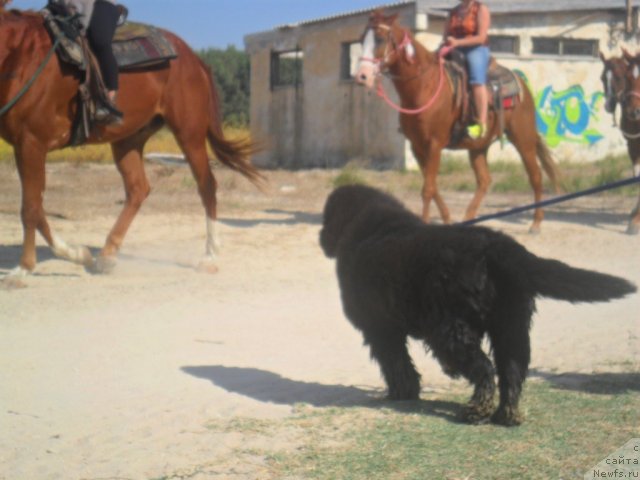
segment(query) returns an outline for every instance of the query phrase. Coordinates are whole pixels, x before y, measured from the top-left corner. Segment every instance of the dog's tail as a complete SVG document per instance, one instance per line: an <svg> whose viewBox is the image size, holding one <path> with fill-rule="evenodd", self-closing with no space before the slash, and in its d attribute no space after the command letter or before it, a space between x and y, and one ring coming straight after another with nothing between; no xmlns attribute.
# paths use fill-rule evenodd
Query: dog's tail
<svg viewBox="0 0 640 480"><path fill-rule="evenodd" d="M519 244L512 244L501 250L501 269L510 270L510 278L516 278L537 295L574 303L581 302L603 302L624 297L637 291L637 286L623 278L590 270L576 268L556 260L541 258L529 252ZM513 250L508 253L504 250ZM513 251L514 246L517 251Z"/></svg>
<svg viewBox="0 0 640 480"><path fill-rule="evenodd" d="M602 302L623 297L637 291L637 287L625 279L615 276L594 271L576 268L556 260L536 258L529 270L534 288L539 295L572 302Z"/></svg>

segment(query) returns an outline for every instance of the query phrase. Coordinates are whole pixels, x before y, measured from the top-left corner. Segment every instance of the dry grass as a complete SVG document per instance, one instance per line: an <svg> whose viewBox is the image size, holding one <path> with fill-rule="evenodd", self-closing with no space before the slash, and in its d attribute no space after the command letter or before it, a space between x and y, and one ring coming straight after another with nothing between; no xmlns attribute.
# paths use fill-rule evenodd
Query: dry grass
<svg viewBox="0 0 640 480"><path fill-rule="evenodd" d="M81 163L85 162L96 163L108 163L112 162L111 150L109 144L98 144L96 145L87 145L76 147L72 147L52 152L47 156L47 162L60 162ZM180 154L181 152L173 136L169 130L163 129L151 138L148 142L145 148L145 152L159 152L175 154ZM13 162L13 152L12 147L0 139L0 162ZM247 129L235 128L225 128L225 133L226 137L231 139L248 137L249 133Z"/></svg>

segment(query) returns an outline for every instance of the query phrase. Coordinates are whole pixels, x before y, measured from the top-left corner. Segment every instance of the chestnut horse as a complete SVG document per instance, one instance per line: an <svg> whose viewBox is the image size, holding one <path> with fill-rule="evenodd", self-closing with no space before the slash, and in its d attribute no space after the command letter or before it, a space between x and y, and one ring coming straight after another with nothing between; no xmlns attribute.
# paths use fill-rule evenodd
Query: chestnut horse
<svg viewBox="0 0 640 480"><path fill-rule="evenodd" d="M607 58L600 52L600 57L604 66L601 78L603 83L605 99L605 109L615 117L615 109L619 102L621 109L620 130L626 141L628 153L632 163L633 173L636 177L640 177L640 58L623 49L623 56ZM640 194L638 201L631 214L627 230L628 234L636 235L640 233Z"/></svg>
<svg viewBox="0 0 640 480"><path fill-rule="evenodd" d="M73 69L60 63L55 55L46 60L52 49L52 41L43 24L43 17L36 12L4 11L0 5L0 108L4 109L18 99L0 118L0 136L13 146L22 189L21 216L24 232L21 260L18 266L9 273L9 278L22 276L33 271L36 265L36 230L42 235L56 256L84 265L96 272L108 272L115 264L116 255L134 218L150 191L144 168L143 149L148 139L165 125L171 130L191 169L206 215L206 255L200 264L201 270L214 272L219 247L216 232L217 205L216 196L217 184L210 168L206 140L219 160L257 184L263 177L248 160L254 146L247 140L231 141L224 138L219 113L219 101L210 71L185 42L170 32L163 32L175 48L178 56L164 67L121 73L118 104L124 113L124 122L119 125L94 128L87 143L110 143L116 166L123 180L126 197L125 204L97 257L93 259L87 248L70 246L51 231L43 207L43 195L45 188L45 159L49 151L64 148L68 143L75 114L80 75ZM21 97L21 91L42 65L41 73Z"/></svg>
<svg viewBox="0 0 640 480"><path fill-rule="evenodd" d="M401 100L400 124L404 135L409 139L414 154L420 166L424 181L422 192L423 205L422 218L428 222L430 202L434 199L444 223L451 223L450 213L438 190L436 180L441 158L441 151L445 148L465 149L469 151L470 162L476 176L476 190L464 216L465 220L474 219L491 182L487 161L487 149L499 134L500 126L496 115L490 111L487 134L482 138L475 140L467 137L453 147L449 147L453 126L462 114L462 108L456 105L453 89L446 79L441 59L414 39L411 33L397 24L397 15L385 16L379 10L372 14L364 35L363 53L356 79L360 83L372 89L381 73L387 71ZM513 109L507 110L504 117L505 133L520 154L534 192L534 201L542 200L542 174L536 159L539 156L542 165L557 191L558 172L546 144L536 130L535 107L531 94L521 81L522 96ZM529 232L538 233L544 212L539 208L534 211L534 219Z"/></svg>

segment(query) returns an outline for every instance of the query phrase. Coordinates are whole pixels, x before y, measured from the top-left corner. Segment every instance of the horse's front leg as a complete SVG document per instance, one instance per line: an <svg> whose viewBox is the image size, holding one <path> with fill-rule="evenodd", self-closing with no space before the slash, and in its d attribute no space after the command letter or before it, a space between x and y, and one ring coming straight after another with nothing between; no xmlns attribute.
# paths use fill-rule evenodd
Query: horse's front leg
<svg viewBox="0 0 640 480"><path fill-rule="evenodd" d="M431 200L434 200L441 216L443 223L447 224L451 223L451 219L449 209L438 191L437 180L441 156L441 148L433 142L425 148L414 148L414 153L419 162L423 178L423 186L422 193L423 205L422 220L429 224L430 218L429 210Z"/></svg>
<svg viewBox="0 0 640 480"><path fill-rule="evenodd" d="M115 162L123 181L125 192L125 202L123 208L110 232L102 249L91 268L92 273L110 273L116 265L116 256L123 242L129 228L144 201L150 193L150 187L144 169L142 156L144 140L128 139L112 144L112 150Z"/></svg>
<svg viewBox="0 0 640 480"><path fill-rule="evenodd" d="M20 285L20 278L24 277L35 269L37 260L36 245L36 231L39 231L57 257L73 261L76 263L85 264L91 259L90 251L85 247L74 247L70 246L57 236L52 234L43 206L43 196L45 189L46 179L45 162L47 150L43 143L28 139L21 144L16 146L14 151L22 188L21 217L23 228L23 241L21 258L18 266L12 270L2 281L5 286Z"/></svg>
<svg viewBox="0 0 640 480"><path fill-rule="evenodd" d="M638 201L635 207L631 213L629 223L627 229L627 233L631 235L636 235L640 234L640 193L639 191ZM633 173L636 178L640 178L640 158L632 158L634 163L633 168Z"/></svg>
<svg viewBox="0 0 640 480"><path fill-rule="evenodd" d="M486 195L491 183L491 178L487 162L487 149L480 150L469 150L469 159L476 178L476 189L473 197L467 208L464 218L465 221L470 220L475 218L482 201Z"/></svg>

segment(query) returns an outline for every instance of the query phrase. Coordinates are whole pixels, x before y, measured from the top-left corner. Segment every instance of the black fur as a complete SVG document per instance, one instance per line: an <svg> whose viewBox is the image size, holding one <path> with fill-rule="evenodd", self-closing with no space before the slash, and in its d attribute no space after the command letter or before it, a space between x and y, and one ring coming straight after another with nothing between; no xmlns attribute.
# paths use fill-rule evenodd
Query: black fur
<svg viewBox="0 0 640 480"><path fill-rule="evenodd" d="M558 261L539 258L505 234L481 227L435 226L425 224L395 199L375 189L361 186L340 187L330 195L325 206L323 227L320 234L320 243L327 257L337 258L337 272L345 315L361 331L374 359L379 363L391 399L404 400L419 398L420 378L407 351L407 336L423 340L449 376L464 376L475 386L474 392L466 411L466 420L475 423L490 420L507 426L521 423L518 402L530 360L529 329L537 295L573 302L594 302L619 298L636 291L634 285L621 278L571 267ZM486 334L491 342L495 366L481 348L481 341ZM495 373L499 379L500 403L494 413Z"/></svg>

